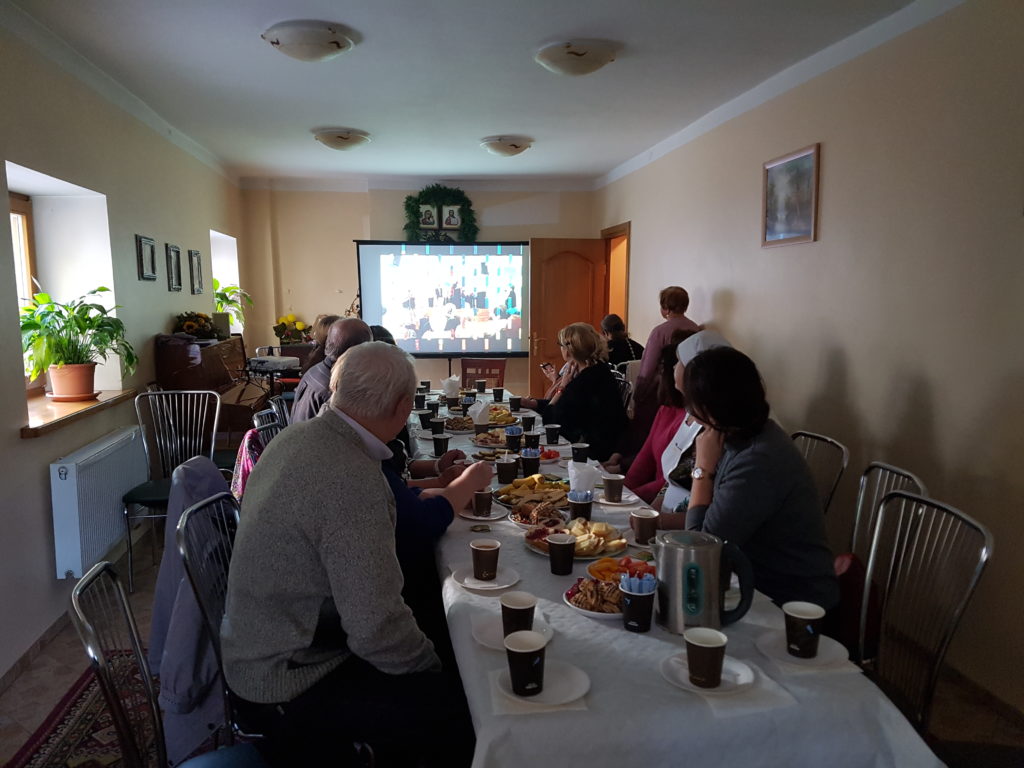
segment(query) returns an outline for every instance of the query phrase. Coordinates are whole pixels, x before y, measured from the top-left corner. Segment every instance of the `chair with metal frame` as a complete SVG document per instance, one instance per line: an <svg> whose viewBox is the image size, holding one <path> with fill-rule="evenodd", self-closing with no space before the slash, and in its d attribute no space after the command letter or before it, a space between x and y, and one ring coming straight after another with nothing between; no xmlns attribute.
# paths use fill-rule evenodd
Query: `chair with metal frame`
<svg viewBox="0 0 1024 768"><path fill-rule="evenodd" d="M221 678L225 720L228 725L228 739L231 744L236 726L228 687L225 681L220 639L220 628L225 608L229 567L239 519L239 504L231 492L220 492L187 508L180 517L176 533L177 547L211 641Z"/></svg>
<svg viewBox="0 0 1024 768"><path fill-rule="evenodd" d="M841 477L849 462L849 451L843 444L828 436L806 431L796 431L791 436L809 467L822 500L823 514L827 512Z"/></svg>
<svg viewBox="0 0 1024 768"><path fill-rule="evenodd" d="M866 585L877 585L880 602L880 626L877 654L866 671L920 732L926 732L934 690L949 642L993 550L993 537L986 528L962 512L939 502L903 491L888 493L880 503L867 569ZM862 600L860 650L863 658L867 652L864 629L867 623L868 599Z"/></svg>
<svg viewBox="0 0 1024 768"><path fill-rule="evenodd" d="M271 439L281 432L283 427L278 418L276 412L272 409L268 409L257 413L253 417L253 422L254 428L258 431L263 448L265 449Z"/></svg>
<svg viewBox="0 0 1024 768"><path fill-rule="evenodd" d="M131 528L133 520L165 518L173 470L180 464L197 455L213 458L221 404L220 396L214 391L190 390L143 392L134 399L151 479L127 492L122 498L128 560L128 580L129 592L134 592L134 566ZM132 511L136 507L145 507L151 514L139 514Z"/></svg>
<svg viewBox="0 0 1024 768"><path fill-rule="evenodd" d="M167 760L163 729L152 678L142 650L136 623L120 580L112 564L101 562L88 571L74 588L71 597L70 616L82 641L112 718L120 746L123 768L165 768ZM266 763L251 744L241 744L197 757L180 764L182 768L229 768L233 766L264 767Z"/></svg>
<svg viewBox="0 0 1024 768"><path fill-rule="evenodd" d="M287 401L279 394L269 398L268 403L278 417L278 422L281 424L282 428L290 424L290 407Z"/></svg>
<svg viewBox="0 0 1024 768"><path fill-rule="evenodd" d="M860 479L856 505L853 531L851 537L850 551L858 557L862 563L866 563L870 552L879 506L886 495L894 491L904 491L926 497L927 490L923 482L914 473L883 462L870 462Z"/></svg>

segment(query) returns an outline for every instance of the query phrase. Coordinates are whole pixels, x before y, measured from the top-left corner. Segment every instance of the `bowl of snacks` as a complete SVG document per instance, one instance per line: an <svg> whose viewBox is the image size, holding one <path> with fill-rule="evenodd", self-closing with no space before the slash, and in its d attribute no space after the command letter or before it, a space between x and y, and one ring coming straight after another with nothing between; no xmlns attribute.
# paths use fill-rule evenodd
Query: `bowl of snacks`
<svg viewBox="0 0 1024 768"><path fill-rule="evenodd" d="M509 519L519 527L527 530L537 526L543 526L554 529L564 526L567 518L565 514L557 509L555 505L546 501L524 501L515 505L509 515Z"/></svg>
<svg viewBox="0 0 1024 768"><path fill-rule="evenodd" d="M558 508L568 508L567 496L568 490L568 483L560 481L550 481L540 474L536 474L528 477L514 480L511 484L500 487L494 491L494 497L497 502L506 506L512 507L519 503L528 501L547 502Z"/></svg>

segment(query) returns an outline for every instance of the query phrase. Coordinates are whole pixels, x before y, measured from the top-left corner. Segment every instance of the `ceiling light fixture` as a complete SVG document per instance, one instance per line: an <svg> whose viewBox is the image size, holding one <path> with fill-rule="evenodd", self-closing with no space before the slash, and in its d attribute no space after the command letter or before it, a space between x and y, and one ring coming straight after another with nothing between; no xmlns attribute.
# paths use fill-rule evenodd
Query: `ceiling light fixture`
<svg viewBox="0 0 1024 768"><path fill-rule="evenodd" d="M322 129L315 132L314 136L317 141L332 149L345 151L355 148L370 142L371 138L370 134L361 130L346 128L334 128L332 129Z"/></svg>
<svg viewBox="0 0 1024 768"><path fill-rule="evenodd" d="M532 146L533 139L523 136L492 136L481 139L481 146L489 152L493 154L507 157L517 155L521 153Z"/></svg>
<svg viewBox="0 0 1024 768"><path fill-rule="evenodd" d="M550 71L559 74L577 76L589 74L615 60L615 56L621 45L612 41L595 39L578 39L573 41L554 43L544 46L537 51L534 58L536 62Z"/></svg>
<svg viewBox="0 0 1024 768"><path fill-rule="evenodd" d="M296 20L277 23L267 30L260 36L279 51L293 58L303 61L322 61L330 59L351 49L355 43L344 31L341 25L328 22L311 20Z"/></svg>

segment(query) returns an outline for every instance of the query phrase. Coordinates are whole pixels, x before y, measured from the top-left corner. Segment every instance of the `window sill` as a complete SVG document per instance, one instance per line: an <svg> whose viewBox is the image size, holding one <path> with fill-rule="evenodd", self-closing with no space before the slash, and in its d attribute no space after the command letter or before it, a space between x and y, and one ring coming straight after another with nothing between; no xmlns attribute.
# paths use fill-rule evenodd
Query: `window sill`
<svg viewBox="0 0 1024 768"><path fill-rule="evenodd" d="M100 392L97 400L78 402L53 402L42 394L28 396L28 407L29 423L21 429L21 439L35 438L55 431L103 410L133 399L137 393L133 388L125 390L108 390Z"/></svg>

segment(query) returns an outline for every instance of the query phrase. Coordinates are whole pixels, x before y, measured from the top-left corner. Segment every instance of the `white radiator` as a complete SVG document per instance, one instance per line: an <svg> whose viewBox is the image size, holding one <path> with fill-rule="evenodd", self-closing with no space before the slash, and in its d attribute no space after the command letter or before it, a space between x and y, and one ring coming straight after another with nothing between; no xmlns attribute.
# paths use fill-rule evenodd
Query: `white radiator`
<svg viewBox="0 0 1024 768"><path fill-rule="evenodd" d="M148 479L148 471L140 429L136 426L121 428L50 464L50 470L57 578L79 578L93 565L101 560L125 534L121 497L128 491Z"/></svg>

